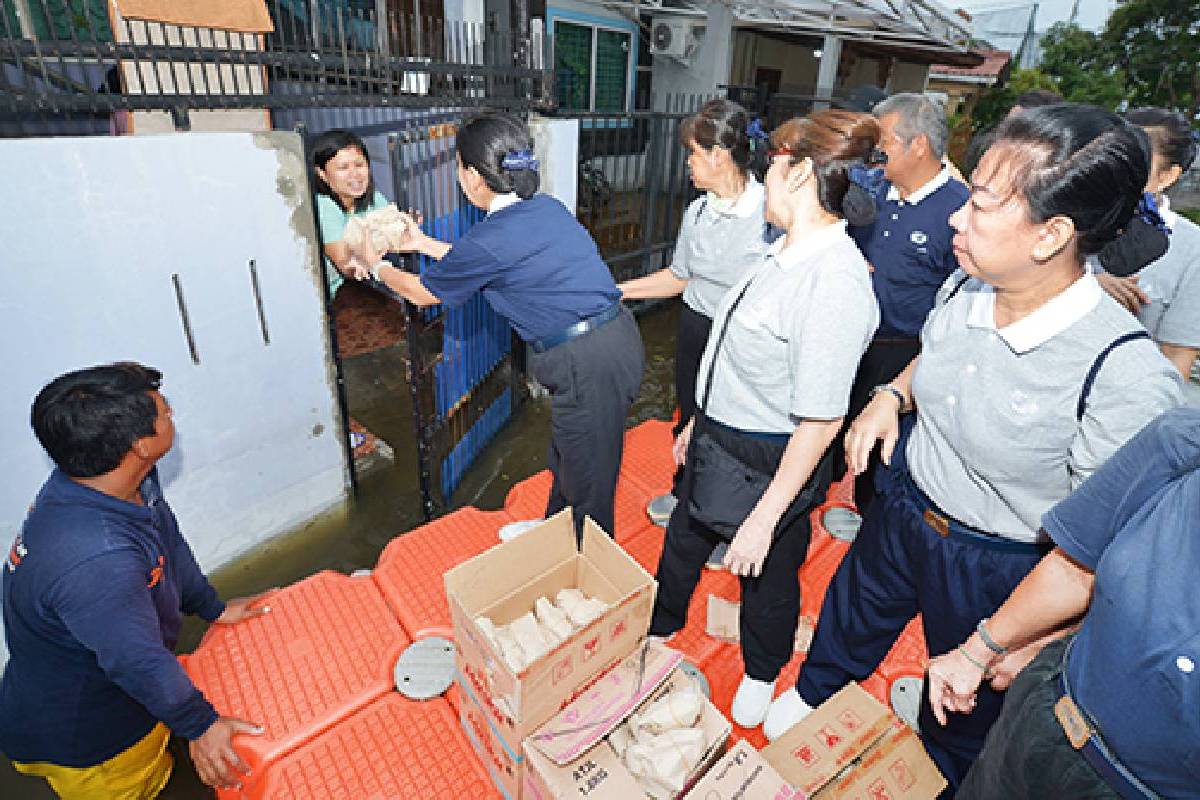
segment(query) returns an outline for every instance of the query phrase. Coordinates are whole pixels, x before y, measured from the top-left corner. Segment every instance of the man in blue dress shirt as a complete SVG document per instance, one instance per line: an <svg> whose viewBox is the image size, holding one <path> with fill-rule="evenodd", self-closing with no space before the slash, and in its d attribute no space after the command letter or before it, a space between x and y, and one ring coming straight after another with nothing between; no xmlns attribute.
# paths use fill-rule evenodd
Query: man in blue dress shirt
<svg viewBox="0 0 1200 800"><path fill-rule="evenodd" d="M171 732L186 739L200 779L212 786L233 788L246 767L230 745L233 733L260 733L256 725L220 716L190 680L173 653L184 613L195 614L210 622L233 623L269 611L246 598L223 603L200 570L161 491L155 463L173 446L172 411L159 391L160 372L137 364L123 363L75 371L55 379L36 396L30 417L36 436L57 466L37 496L3 566L3 620L10 657L0 684L0 747L20 772L45 778L62 798L140 798L157 796L170 776L172 760L166 746Z"/></svg>

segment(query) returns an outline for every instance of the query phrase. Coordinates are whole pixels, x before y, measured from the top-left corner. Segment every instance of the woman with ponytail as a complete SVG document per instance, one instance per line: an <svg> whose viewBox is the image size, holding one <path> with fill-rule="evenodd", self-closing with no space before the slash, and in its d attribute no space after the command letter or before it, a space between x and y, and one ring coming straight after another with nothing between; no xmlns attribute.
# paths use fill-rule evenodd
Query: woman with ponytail
<svg viewBox="0 0 1200 800"><path fill-rule="evenodd" d="M670 266L648 275L618 284L625 299L654 299L683 295L676 342L675 385L680 417L674 433L678 434L694 415L697 371L717 307L727 290L750 270L760 264L768 244L763 215L765 193L752 165L765 160L768 136L740 105L724 99L713 99L680 125L679 142L688 151L687 164L691 182L702 194L689 205L683 215ZM665 525L676 503L677 485L672 493L652 500L647 512L657 524ZM719 566L725 551L719 547L712 566Z"/></svg>
<svg viewBox="0 0 1200 800"><path fill-rule="evenodd" d="M509 115L485 114L465 123L457 133L457 179L468 200L488 214L454 245L430 237L414 225L409 227L399 250L427 254L434 261L418 276L372 258L374 276L416 305L462 305L479 291L498 314L508 320L533 352L528 366L533 375L550 393L552 410L549 461L553 483L546 515L573 506L577 534L586 515L613 535L615 490L622 454L625 417L640 387L644 356L639 331L630 313L620 305L620 293L589 234L556 198L538 193L539 175L531 135L523 122ZM501 537L519 534L527 525L515 522Z"/></svg>
<svg viewBox="0 0 1200 800"><path fill-rule="evenodd" d="M806 556L810 536L809 513L827 490L829 469L825 453L841 425L858 362L879 322L867 263L846 231L846 222L867 223L874 207L869 195L849 175L867 159L878 139L878 127L871 116L843 111L825 111L783 124L771 137L771 164L765 179L765 219L785 231L761 260L727 291L717 309L698 374L698 410L674 443L676 463L684 467L678 504L671 516L657 576L659 587L649 633L665 639L684 626L689 602L706 559L722 541L730 541L724 564L742 580L741 643L745 673L732 704L732 718L744 728L760 725L773 693L774 680L791 657L801 601L797 569Z"/></svg>

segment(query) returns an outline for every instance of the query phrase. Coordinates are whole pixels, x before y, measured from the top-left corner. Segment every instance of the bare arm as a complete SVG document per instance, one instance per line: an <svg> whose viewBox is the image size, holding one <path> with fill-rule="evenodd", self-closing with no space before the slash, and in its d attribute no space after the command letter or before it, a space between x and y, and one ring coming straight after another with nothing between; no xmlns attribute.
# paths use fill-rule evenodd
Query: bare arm
<svg viewBox="0 0 1200 800"><path fill-rule="evenodd" d="M1181 373L1185 381L1190 379L1193 367L1198 354L1200 354L1200 349L1192 347L1164 343L1160 343L1160 348L1163 353Z"/></svg>
<svg viewBox="0 0 1200 800"><path fill-rule="evenodd" d="M410 302L419 307L423 307L440 303L440 299L431 293L423 284L418 275L401 270L389 264L381 264L377 268L375 273L380 281Z"/></svg>
<svg viewBox="0 0 1200 800"><path fill-rule="evenodd" d="M902 406L890 392L881 392L872 399L851 425L845 437L845 449L848 467L857 475L862 473L867 467L870 455L877 442L881 442L881 460L889 465L899 434L899 414L913 408L912 387L912 378L919 360L919 356L911 361L903 371L890 382L907 400Z"/></svg>
<svg viewBox="0 0 1200 800"><path fill-rule="evenodd" d="M809 480L816 466L841 427L842 421L840 417L832 420L805 419L795 429L789 439L778 468L766 490L753 510L740 527L731 544L725 563L735 575L758 576L770 547L775 528L782 516Z"/></svg>
<svg viewBox="0 0 1200 800"><path fill-rule="evenodd" d="M323 251L337 270L346 278L360 280L370 275L369 268L359 257L354 254L348 244L344 240L324 245Z"/></svg>
<svg viewBox="0 0 1200 800"><path fill-rule="evenodd" d="M618 284L624 298L632 300L673 297L682 293L688 282L678 277L669 269L664 268L652 274Z"/></svg>
<svg viewBox="0 0 1200 800"><path fill-rule="evenodd" d="M987 630L996 643L1010 651L1016 651L1035 642L1043 642L1076 623L1086 611L1090 602L1095 579L1094 573L1072 559L1060 548L1055 547L1022 581L987 623ZM934 659L929 666L930 704L938 721L945 725L946 711L968 713L973 708L975 694L986 673L979 665L990 669L1004 659L990 650L976 631L960 647Z"/></svg>

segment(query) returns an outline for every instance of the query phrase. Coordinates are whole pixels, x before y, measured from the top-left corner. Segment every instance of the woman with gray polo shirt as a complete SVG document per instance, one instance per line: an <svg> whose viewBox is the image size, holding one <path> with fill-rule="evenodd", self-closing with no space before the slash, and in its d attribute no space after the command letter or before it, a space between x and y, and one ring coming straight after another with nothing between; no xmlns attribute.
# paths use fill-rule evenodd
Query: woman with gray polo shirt
<svg viewBox="0 0 1200 800"><path fill-rule="evenodd" d="M939 654L956 646L997 608L1049 548L1039 520L1152 418L1181 402L1179 377L1131 315L1105 294L1083 261L1117 236L1134 214L1149 167L1143 133L1114 114L1090 106L1059 105L1029 111L1005 121L974 174L970 201L950 218L961 270L947 281L921 332L921 354L890 384L882 387L845 436L849 465L858 472L879 440L890 480L828 588L813 642L795 688L777 698L767 715L767 737L779 736L844 685L871 675L913 615L922 614L928 651ZM978 753L1003 701L1003 693L989 686L979 691L974 709L940 726L922 703L919 734L954 790ZM896 449L902 411L917 409L910 439Z"/></svg>
<svg viewBox="0 0 1200 800"><path fill-rule="evenodd" d="M1167 252L1133 276L1119 277L1106 273L1097 274L1103 288L1138 317L1165 354L1186 379L1190 377L1200 348L1200 226L1170 210L1166 192L1190 169L1197 155L1197 137L1184 114L1160 108L1138 108L1125 113L1125 118L1147 132L1153 148L1152 164L1146 192L1153 195L1169 233Z"/></svg>
<svg viewBox="0 0 1200 800"><path fill-rule="evenodd" d="M690 420L696 409L694 398L697 372L718 304L729 288L760 263L768 245L763 212L765 192L751 169L755 147L766 147L766 142L750 138L750 117L740 105L721 98L706 102L697 113L680 124L679 140L689 152L687 159L689 175L694 187L704 193L689 205L683 215L670 267L617 285L626 300L665 298L682 294L683 303L678 324L675 364L675 387L681 415L674 431L677 435ZM665 525L675 505L679 472L672 493L652 500L647 510L654 522Z"/></svg>
<svg viewBox="0 0 1200 800"><path fill-rule="evenodd" d="M861 164L878 141L878 128L872 116L843 111L827 111L783 124L772 136L772 162L765 179L767 220L787 231L761 262L727 292L719 306L701 364L695 398L700 408L675 441L675 459L684 467L679 502L670 519L657 575L659 587L649 633L666 638L685 625L688 605L706 559L726 536L733 535L724 564L742 579L740 638L746 672L732 704L732 718L745 728L761 724L778 673L791 657L801 602L797 569L806 556L810 535L808 514L828 485L827 448L841 426L858 363L878 324L879 316L865 259L845 231L847 215L860 225L873 210L869 196L848 179L853 164ZM697 447L705 439L769 484L741 520L723 535L696 509L723 505L722 485L697 481L705 465L691 445L695 430Z"/></svg>

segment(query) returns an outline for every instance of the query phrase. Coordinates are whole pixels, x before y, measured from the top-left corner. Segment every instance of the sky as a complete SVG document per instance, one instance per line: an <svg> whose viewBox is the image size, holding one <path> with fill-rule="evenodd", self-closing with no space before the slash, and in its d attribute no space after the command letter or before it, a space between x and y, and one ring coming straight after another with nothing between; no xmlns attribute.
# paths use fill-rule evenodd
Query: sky
<svg viewBox="0 0 1200 800"><path fill-rule="evenodd" d="M1028 18L1028 9L1033 3L1022 0L1012 0L1008 2L1001 0L941 0L942 4L949 8L961 7L971 13L986 9L997 9L1002 8L1023 9L1021 14L1003 14L1004 19ZM1092 30L1100 30L1116 4L1113 0L1078 0L1079 6L1077 21L1080 26ZM1055 22L1067 20L1070 16L1073 4L1077 0L1039 0L1035 26L1038 31L1044 31ZM977 35L984 34L982 38L988 38L984 32L977 30ZM992 18L1000 18L999 14Z"/></svg>
<svg viewBox="0 0 1200 800"><path fill-rule="evenodd" d="M971 14L974 37L991 43L998 49L1016 53L1021 47L1034 4L1028 0L940 0L948 8L962 8ZM1083 28L1095 31L1101 30L1116 4L1115 0L1035 0L1037 5L1034 26L1036 33L1043 34L1056 22L1066 22L1071 18L1073 7L1078 3L1075 21ZM1040 44L1024 49L1019 66L1024 68L1035 67L1040 60Z"/></svg>

